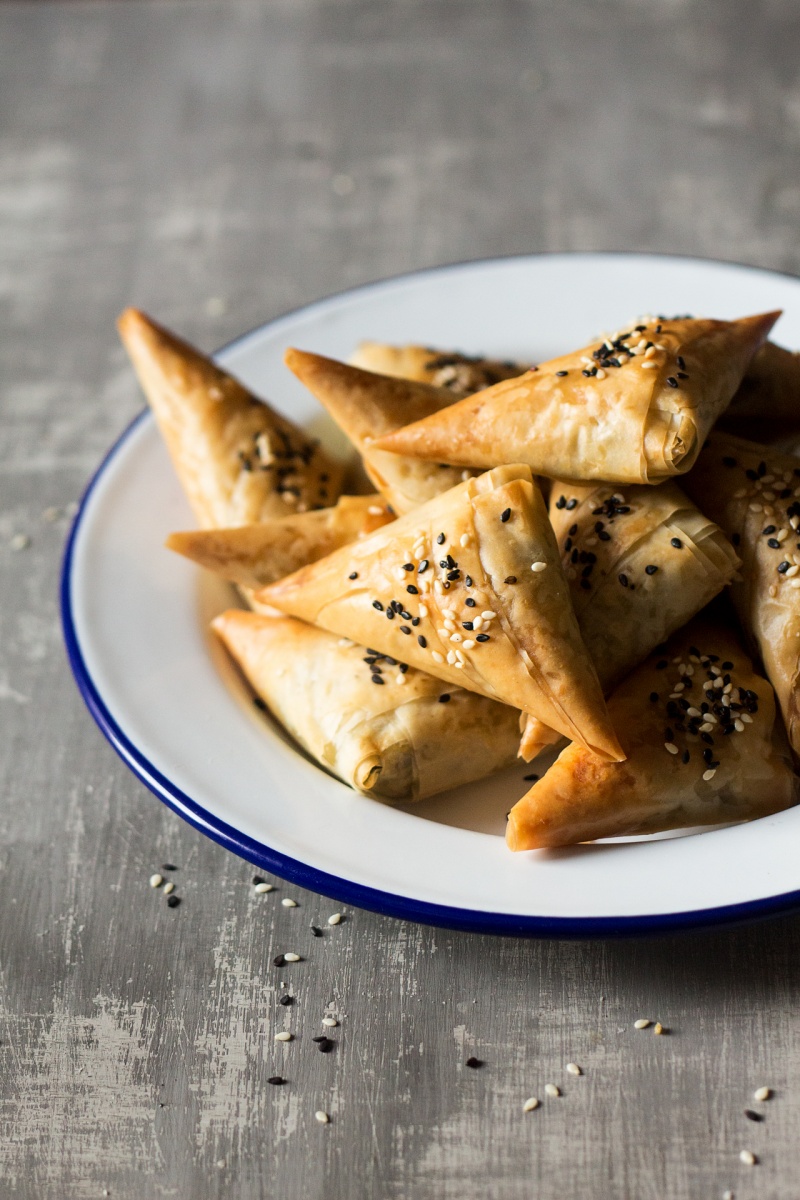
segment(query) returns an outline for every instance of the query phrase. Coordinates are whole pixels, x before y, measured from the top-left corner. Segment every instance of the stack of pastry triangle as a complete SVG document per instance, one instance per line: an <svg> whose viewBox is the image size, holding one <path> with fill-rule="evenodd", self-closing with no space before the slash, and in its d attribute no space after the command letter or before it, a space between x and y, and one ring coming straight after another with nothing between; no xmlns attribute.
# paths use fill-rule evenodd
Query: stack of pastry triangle
<svg viewBox="0 0 800 1200"><path fill-rule="evenodd" d="M439 412L454 402L453 392L421 382L368 371L319 355L290 348L285 355L285 363L322 404L361 454L368 477L400 516L460 482L469 472L408 456L375 449L373 444L376 439L406 424Z"/></svg>
<svg viewBox="0 0 800 1200"><path fill-rule="evenodd" d="M336 552L257 593L260 601L449 681L537 716L566 736L613 760L622 756L608 717L595 670L580 638L552 529L540 494L526 466L508 466L467 481L357 543Z"/></svg>
<svg viewBox="0 0 800 1200"><path fill-rule="evenodd" d="M262 699L293 737L325 767L358 791L389 799L417 800L480 778L513 762L518 740L518 714L512 709L404 666L344 639L290 617L269 617L231 610L214 619L213 627Z"/></svg>
<svg viewBox="0 0 800 1200"><path fill-rule="evenodd" d="M376 448L465 467L489 467L508 462L525 462L537 473L562 480L655 483L690 469L707 433L733 396L752 357L763 342L780 313L775 312L733 321L695 319L651 320L538 367L519 378L507 380L379 439Z"/></svg>
<svg viewBox="0 0 800 1200"><path fill-rule="evenodd" d="M119 331L168 447L175 469L198 519L204 527L241 525L330 505L340 494L343 471L299 428L276 412L205 356L136 309L127 309L118 320Z"/></svg>
<svg viewBox="0 0 800 1200"><path fill-rule="evenodd" d="M730 405L717 422L717 428L735 435L795 452L800 441L800 353L790 351L768 340L751 361L743 380Z"/></svg>
<svg viewBox="0 0 800 1200"><path fill-rule="evenodd" d="M167 537L166 546L225 579L250 589L263 587L391 522L393 517L382 497L374 496L344 496L332 507L239 527L176 532Z"/></svg>
<svg viewBox="0 0 800 1200"><path fill-rule="evenodd" d="M494 360L413 344L397 346L365 340L348 360L353 365L372 372L431 384L437 387L446 387L455 399L486 388L504 379L520 376L528 369L528 365L505 360Z"/></svg>
<svg viewBox="0 0 800 1200"><path fill-rule="evenodd" d="M718 615L713 622L699 618L675 636L664 650L655 653L613 692L608 706L628 758L623 763L609 763L576 744L568 746L553 765L508 814L507 841L513 851L564 846L588 840L753 819L786 809L797 801L797 781L770 685L755 669L730 626Z"/></svg>

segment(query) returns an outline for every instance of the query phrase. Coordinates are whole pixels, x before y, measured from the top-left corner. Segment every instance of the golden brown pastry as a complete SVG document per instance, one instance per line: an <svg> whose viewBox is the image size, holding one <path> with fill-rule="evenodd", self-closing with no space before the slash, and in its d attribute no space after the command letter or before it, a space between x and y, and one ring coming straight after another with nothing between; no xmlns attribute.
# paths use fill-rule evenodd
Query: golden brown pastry
<svg viewBox="0 0 800 1200"><path fill-rule="evenodd" d="M225 579L250 589L263 587L389 523L394 519L382 497L374 496L341 496L335 506L241 527L171 533L165 545Z"/></svg>
<svg viewBox="0 0 800 1200"><path fill-rule="evenodd" d="M352 365L365 370L399 378L414 380L447 389L458 398L486 388L504 379L518 376L528 369L529 364L468 356L458 352L438 350L418 345L395 346L371 341L361 343L349 360Z"/></svg>
<svg viewBox="0 0 800 1200"><path fill-rule="evenodd" d="M731 594L742 624L756 645L778 698L793 750L800 756L800 717L798 701L800 675L800 459L715 431L710 437L694 469L686 479L687 491L730 536L742 560L741 579L732 586Z"/></svg>
<svg viewBox="0 0 800 1200"><path fill-rule="evenodd" d="M750 361L780 314L770 313L734 321L680 319L643 322L610 338L535 368L519 378L502 382L424 419L377 439L376 448L468 467L489 467L508 462L525 462L537 473L564 480L656 483L690 469L708 432L733 395Z"/></svg>
<svg viewBox="0 0 800 1200"><path fill-rule="evenodd" d="M606 693L656 647L707 605L732 578L740 562L734 549L718 525L703 515L676 484L582 487L555 482L550 494L550 514L581 633ZM541 748L558 740L556 732L547 730L534 718L528 718L520 752L528 762Z"/></svg>
<svg viewBox="0 0 800 1200"><path fill-rule="evenodd" d="M518 714L505 706L439 680L290 617L269 617L233 610L214 619L213 627L267 706L304 749L336 776L365 794L393 800L417 800L486 776L514 761L518 737Z"/></svg>
<svg viewBox="0 0 800 1200"><path fill-rule="evenodd" d="M624 763L607 763L575 743L564 750L555 763L510 812L506 840L513 851L563 846L588 840L753 819L783 810L797 801L797 781L772 690L767 680L757 673L730 626L717 618L711 623L701 618L674 636L667 647L657 652L616 688L609 701L609 709L627 755Z"/></svg>
<svg viewBox="0 0 800 1200"><path fill-rule="evenodd" d="M730 405L717 422L718 429L761 443L780 444L783 449L794 450L800 439L800 353L789 351L769 340L757 351Z"/></svg>
<svg viewBox="0 0 800 1200"><path fill-rule="evenodd" d="M402 515L476 473L374 449L372 444L376 438L412 420L417 420L453 403L453 394L446 390L422 383L371 372L315 354L289 348L285 356L285 363L324 406L362 456L365 469L372 483L383 495L397 514Z"/></svg>
<svg viewBox="0 0 800 1200"><path fill-rule="evenodd" d="M544 503L527 467L508 466L464 482L390 525L258 592L258 600L440 677L539 717L552 727L613 759L621 753L608 720L596 674L581 640Z"/></svg>
<svg viewBox="0 0 800 1200"><path fill-rule="evenodd" d="M201 526L207 527L243 525L331 505L341 492L342 470L301 429L277 413L202 354L137 310L128 308L118 320L119 331L166 442L177 473Z"/></svg>

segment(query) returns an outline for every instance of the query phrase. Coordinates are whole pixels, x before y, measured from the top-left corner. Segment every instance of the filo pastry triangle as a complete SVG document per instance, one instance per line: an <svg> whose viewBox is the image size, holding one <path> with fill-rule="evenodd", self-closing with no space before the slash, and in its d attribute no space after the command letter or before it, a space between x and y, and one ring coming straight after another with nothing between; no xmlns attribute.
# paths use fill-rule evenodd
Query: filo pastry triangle
<svg viewBox="0 0 800 1200"><path fill-rule="evenodd" d="M700 512L677 484L585 487L554 482L550 498L550 514L580 631L606 693L654 648L698 613L730 582L739 564L737 553L719 526ZM558 737L534 718L528 718L519 753L528 761Z"/></svg>
<svg viewBox="0 0 800 1200"><path fill-rule="evenodd" d="M705 614L680 632L620 684L609 699L609 709L628 758L622 763L607 763L575 743L564 750L551 768L510 811L506 840L513 851L563 846L599 838L653 833L672 829L748 820L784 810L796 802L798 784L770 683L756 671L729 624L705 619Z"/></svg>
<svg viewBox="0 0 800 1200"><path fill-rule="evenodd" d="M319 355L290 348L285 355L286 365L323 405L360 453L370 481L383 495L398 515L408 512L475 473L373 448L373 441L405 424L438 412L455 401L452 392L426 383L375 373Z"/></svg>
<svg viewBox="0 0 800 1200"><path fill-rule="evenodd" d="M480 778L510 764L515 757L519 734L518 712L440 680L291 617L270 617L234 610L222 614L211 623L261 699L303 748L335 775L362 793L392 800L417 800Z"/></svg>
<svg viewBox="0 0 800 1200"><path fill-rule="evenodd" d="M794 451L800 441L800 353L790 351L768 340L752 359L740 386L727 409L716 424L718 429L762 443L779 445L783 449Z"/></svg>
<svg viewBox="0 0 800 1200"><path fill-rule="evenodd" d="M175 532L167 538L166 546L223 578L249 589L257 589L277 580L376 530L394 519L386 503L380 496L341 496L335 506L239 527Z"/></svg>
<svg viewBox="0 0 800 1200"><path fill-rule="evenodd" d="M447 389L457 398L482 390L504 379L518 376L528 369L528 365L507 360L496 360L412 344L397 346L371 341L363 341L350 358L350 363L365 370L395 377L414 380Z"/></svg>
<svg viewBox="0 0 800 1200"><path fill-rule="evenodd" d="M793 750L800 757L800 459L738 438L716 432L711 435L696 466L685 482L693 498L719 523L733 541L742 560L740 579L732 585L731 595L741 621L759 651L768 676L776 692Z"/></svg>
<svg viewBox="0 0 800 1200"><path fill-rule="evenodd" d="M267 405L201 353L139 311L129 308L118 319L118 329L167 445L177 473L200 524L205 527L242 525L330 505L341 493L342 467L327 456L302 430Z"/></svg>
<svg viewBox="0 0 800 1200"><path fill-rule="evenodd" d="M507 466L470 479L381 530L258 592L259 600L458 685L537 716L554 729L612 759L622 755L608 718L594 667L581 640L544 502L527 466Z"/></svg>
<svg viewBox="0 0 800 1200"><path fill-rule="evenodd" d="M526 462L536 473L563 480L656 483L690 469L708 432L734 394L749 363L780 314L775 312L733 321L682 319L646 321L576 352L535 367L521 377L496 384L433 415L378 439L376 448L465 467L489 467L508 462Z"/></svg>

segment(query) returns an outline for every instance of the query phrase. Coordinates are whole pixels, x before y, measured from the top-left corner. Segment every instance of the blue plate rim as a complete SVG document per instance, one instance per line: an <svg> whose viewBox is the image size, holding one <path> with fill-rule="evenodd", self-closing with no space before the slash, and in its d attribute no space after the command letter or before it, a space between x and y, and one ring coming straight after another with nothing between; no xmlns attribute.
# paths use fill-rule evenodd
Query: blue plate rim
<svg viewBox="0 0 800 1200"><path fill-rule="evenodd" d="M644 916L596 917L545 917L488 912L429 903L362 885L310 866L245 835L202 807L155 767L125 733L112 716L87 668L78 638L72 607L74 554L85 514L94 491L132 435L152 414L145 408L132 420L108 450L83 492L65 544L59 586L61 623L69 664L81 697L103 735L137 778L159 799L200 832L254 866L339 902L399 919L460 931L506 936L564 939L581 939L653 935L748 921L788 912L800 906L800 890L733 905ZM570 252L557 251L525 255L496 256L428 267L349 288L279 315L228 342L213 357L221 359L254 336L346 296L365 295L401 281L436 273L509 262L572 256ZM622 251L578 251L581 257L635 257L681 259L797 278L790 273L746 264L687 255Z"/></svg>

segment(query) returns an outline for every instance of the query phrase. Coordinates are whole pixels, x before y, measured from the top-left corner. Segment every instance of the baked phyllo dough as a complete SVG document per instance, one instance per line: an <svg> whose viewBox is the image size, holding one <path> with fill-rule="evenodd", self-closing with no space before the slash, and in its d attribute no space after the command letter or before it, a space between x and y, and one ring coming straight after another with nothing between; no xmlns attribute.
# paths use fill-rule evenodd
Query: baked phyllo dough
<svg viewBox="0 0 800 1200"><path fill-rule="evenodd" d="M608 718L596 672L580 637L552 528L540 493L526 466L507 466L470 479L381 530L259 591L258 600L475 692L541 718L554 729L612 759L622 755Z"/></svg>
<svg viewBox="0 0 800 1200"><path fill-rule="evenodd" d="M277 719L311 756L350 786L365 794L392 800L417 800L480 778L513 762L518 740L518 714L507 707L458 687L453 687L397 661L289 617L266 617L233 609L214 619L213 627L258 694Z"/></svg>
<svg viewBox="0 0 800 1200"><path fill-rule="evenodd" d="M718 429L761 443L780 443L782 448L793 450L800 440L800 353L790 351L772 342L766 342L754 356L742 381L728 408L722 415L717 424Z"/></svg>
<svg viewBox="0 0 800 1200"><path fill-rule="evenodd" d="M166 546L225 579L250 589L263 587L389 523L394 519L382 497L374 496L341 496L335 506L245 526L173 533L167 539Z"/></svg>
<svg viewBox="0 0 800 1200"><path fill-rule="evenodd" d="M419 420L453 403L453 393L427 384L368 371L318 355L290 348L285 355L285 363L322 404L360 453L368 476L399 516L456 485L465 477L476 473L416 458L374 449L373 440L411 421Z"/></svg>
<svg viewBox="0 0 800 1200"><path fill-rule="evenodd" d="M205 527L236 526L328 506L340 495L343 471L298 427L280 415L206 357L134 308L125 310L118 321L119 331L165 440L179 478L200 524Z"/></svg>
<svg viewBox="0 0 800 1200"><path fill-rule="evenodd" d="M655 647L707 605L733 577L740 559L720 527L701 513L676 484L589 487L569 486L556 481L551 491L550 514L580 631L605 691L609 691ZM528 760L559 736L529 717L519 753Z"/></svg>
<svg viewBox="0 0 800 1200"><path fill-rule="evenodd" d="M800 516L800 459L727 435L712 433L695 468L687 478L686 486L697 503L718 522L732 540L742 561L739 580L732 586L731 595L744 628L753 639L778 698L793 750L800 757Z"/></svg>
<svg viewBox="0 0 800 1200"><path fill-rule="evenodd" d="M350 363L365 370L395 377L414 380L447 389L456 397L461 397L489 387L501 380L518 376L528 369L528 365L507 360L496 360L412 344L397 346L371 341L363 341L350 359Z"/></svg>
<svg viewBox="0 0 800 1200"><path fill-rule="evenodd" d="M678 828L749 820L786 809L797 801L797 781L770 683L756 671L729 625L700 619L684 629L619 685L609 700L609 709L628 758L623 763L607 763L577 744L568 746L538 783L510 810L506 840L513 851L563 846L605 837L646 834Z"/></svg>
<svg viewBox="0 0 800 1200"><path fill-rule="evenodd" d="M730 322L681 318L643 322L576 352L540 365L518 378L505 381L379 439L376 448L467 467L490 467L509 462L526 462L536 473L563 480L656 483L690 469L708 432L734 394L749 363L779 315L775 312Z"/></svg>

